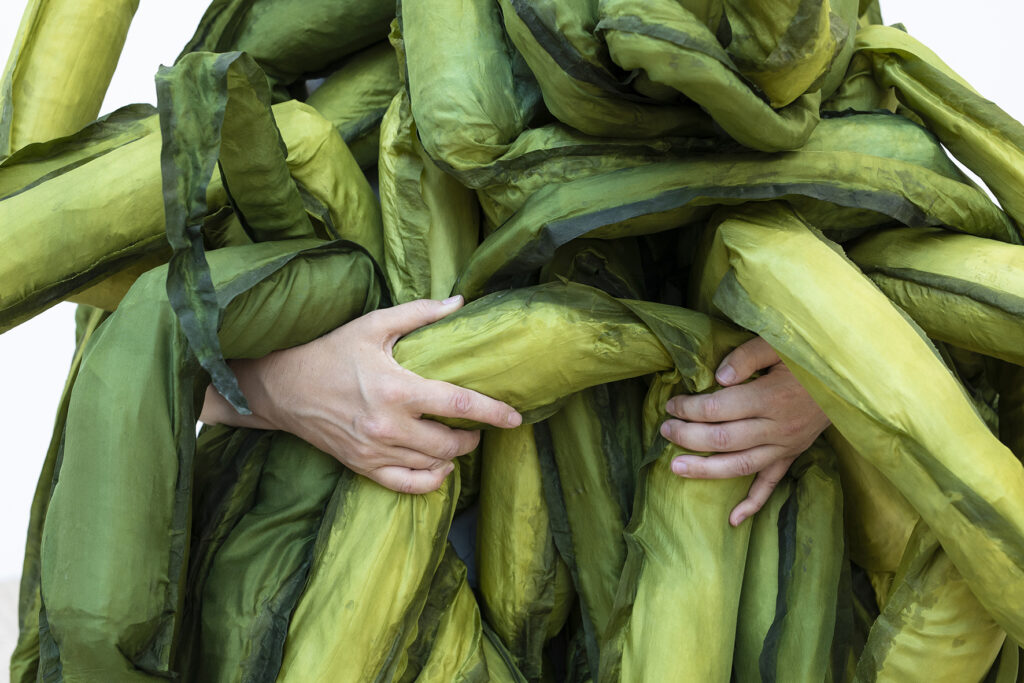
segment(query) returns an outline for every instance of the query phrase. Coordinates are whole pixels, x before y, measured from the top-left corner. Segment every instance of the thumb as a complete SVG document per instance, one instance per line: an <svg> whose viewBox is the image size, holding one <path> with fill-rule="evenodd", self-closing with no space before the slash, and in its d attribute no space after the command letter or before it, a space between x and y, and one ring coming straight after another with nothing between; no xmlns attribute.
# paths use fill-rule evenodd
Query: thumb
<svg viewBox="0 0 1024 683"><path fill-rule="evenodd" d="M393 339L397 339L421 327L437 321L462 307L464 300L460 294L441 301L430 299L420 299L377 311L375 315L375 321L382 335Z"/></svg>
<svg viewBox="0 0 1024 683"><path fill-rule="evenodd" d="M716 378L721 386L730 386L745 381L755 372L780 362L780 358L773 348L762 337L754 337L736 348L725 357L716 372Z"/></svg>

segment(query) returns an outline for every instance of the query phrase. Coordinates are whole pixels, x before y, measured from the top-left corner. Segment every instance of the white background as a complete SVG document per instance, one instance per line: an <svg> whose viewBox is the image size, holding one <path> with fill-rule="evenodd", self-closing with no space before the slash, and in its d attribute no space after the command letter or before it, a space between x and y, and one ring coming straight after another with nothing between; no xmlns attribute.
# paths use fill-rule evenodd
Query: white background
<svg viewBox="0 0 1024 683"><path fill-rule="evenodd" d="M62 304L0 337L0 533L0 581L19 576L30 503L39 468L51 433L53 416L73 349L73 305ZM887 23L901 22L985 96L993 100L1019 120L1024 119L1024 95L1021 91L1021 28L1024 12L1016 3L981 0L973 2L882 0L883 16ZM161 1L142 0L128 37L123 55L101 113L106 113L131 102L155 102L153 76L159 64L171 64L195 28L207 2L192 0ZM3 0L0 4L0 58L8 55L22 13L20 0Z"/></svg>

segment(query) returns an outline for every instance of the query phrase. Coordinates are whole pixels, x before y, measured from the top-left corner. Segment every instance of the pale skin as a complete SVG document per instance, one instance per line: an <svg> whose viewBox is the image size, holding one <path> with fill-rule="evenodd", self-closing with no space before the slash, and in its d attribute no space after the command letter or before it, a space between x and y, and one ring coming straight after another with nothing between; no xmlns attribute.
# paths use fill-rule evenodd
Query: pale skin
<svg viewBox="0 0 1024 683"><path fill-rule="evenodd" d="M200 419L205 423L288 431L328 453L354 471L400 493L425 493L438 489L454 467L453 459L474 450L480 439L479 431L452 429L422 415L464 418L499 428L520 426L523 417L511 406L468 389L423 378L401 367L391 355L396 340L459 309L464 304L460 296L443 301L419 300L364 315L307 344L269 354L263 358L230 362L254 414L242 417L211 387L207 390ZM756 338L729 353L715 375L724 389L710 395L674 397L665 408L674 418L662 424L663 436L689 450L718 453L713 456L678 456L673 462L673 471L682 477L725 478L757 474L747 496L731 513L729 522L736 526L762 506L795 457L807 447L828 424L828 420L766 342ZM767 368L768 372L751 382L743 383L752 373Z"/></svg>

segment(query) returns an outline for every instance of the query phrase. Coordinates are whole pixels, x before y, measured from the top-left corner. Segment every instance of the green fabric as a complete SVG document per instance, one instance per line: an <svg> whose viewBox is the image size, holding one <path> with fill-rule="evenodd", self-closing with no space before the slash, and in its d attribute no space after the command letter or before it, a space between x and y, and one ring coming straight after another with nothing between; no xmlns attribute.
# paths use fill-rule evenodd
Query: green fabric
<svg viewBox="0 0 1024 683"><path fill-rule="evenodd" d="M710 373L737 341L735 337L715 339L713 350L700 357L708 372L706 383L680 382L683 377L678 371L663 373L653 380L643 408L647 463L640 472L631 519L625 531L627 554L601 658L597 681L684 679L728 682L732 668L732 656L750 525L731 528L728 523L729 510L744 497L752 477L725 479L681 479L670 470L671 459L684 451L657 434L658 427L668 416L663 409L670 396L708 390L714 385Z"/></svg>
<svg viewBox="0 0 1024 683"><path fill-rule="evenodd" d="M1024 273L1017 267L1024 259L1024 247L933 229L882 231L857 241L849 250L850 257L882 290L885 294L904 310L933 338L1024 366L1024 352L1019 341L1024 335Z"/></svg>
<svg viewBox="0 0 1024 683"><path fill-rule="evenodd" d="M875 218L874 225L895 220L911 226L943 225L968 233L1010 241L1018 239L1008 219L978 188L961 182L961 177L930 136L912 125L884 114L824 120L804 151L775 155L717 155L654 163L545 186L532 193L520 210L498 231L488 237L474 253L459 277L455 290L471 298L487 291L524 284L531 272L547 262L557 247L579 237L613 238L702 224L716 205L796 197L802 213L814 217L831 214L831 224L845 231L843 206L858 212L867 209L886 218ZM908 134L906 144L887 148L884 141L902 127ZM877 123L881 130L874 136L864 135ZM887 149L895 158L882 156L880 149Z"/></svg>
<svg viewBox="0 0 1024 683"><path fill-rule="evenodd" d="M320 74L334 66L345 57L386 37L388 24L395 15L394 3L377 0L315 0L214 0L207 9L198 26L177 61L181 61L188 53L204 51L217 52L243 51L251 55L270 78L274 86L290 84L304 76Z"/></svg>
<svg viewBox="0 0 1024 683"><path fill-rule="evenodd" d="M0 219L5 227L0 236L0 330L7 330L103 278L166 248L163 198L160 189L160 137L152 108L137 105L119 110L69 137L29 146L0 163ZM227 202L219 179L208 184L206 203L213 210Z"/></svg>
<svg viewBox="0 0 1024 683"><path fill-rule="evenodd" d="M520 671L531 680L541 679L544 660L543 651L549 637L561 629L572 603L558 594L559 585L570 582L568 570L557 553L552 535L552 525L544 495L544 474L532 425L524 425L512 430L488 431L483 438L481 489L476 547L481 611L495 633L508 648Z"/></svg>
<svg viewBox="0 0 1024 683"><path fill-rule="evenodd" d="M1006 640L1006 634L981 605L925 523L920 523L909 540L906 552L897 573L892 594L872 629L857 668L857 681L900 681L918 675L924 662L922 653L927 653L927 667L936 666L937 680L954 681L981 680L992 665Z"/></svg>
<svg viewBox="0 0 1024 683"><path fill-rule="evenodd" d="M159 269L143 277L118 310L96 333L72 395L58 477L49 505L41 546L43 608L53 645L40 662L45 671L58 663L64 677L73 680L88 671L104 670L141 680L172 671L180 613L186 592L191 486L195 447L195 402L205 388L205 376L190 352L164 293L165 270ZM232 357L261 356L271 350L311 339L375 306L379 296L370 260L352 248L299 241L216 251L210 258L222 312L222 346ZM302 311L279 306L290 296L308 296L313 281L323 287L346 277L349 283L347 300L335 295L330 302L309 302ZM135 539L115 555L107 551L114 539ZM119 373L147 379L110 383ZM107 405L135 405L134 411L108 411ZM144 431L131 428L142 420L151 427ZM109 458L91 458L97 452L109 453Z"/></svg>
<svg viewBox="0 0 1024 683"><path fill-rule="evenodd" d="M404 0L399 5L399 27L407 56L400 68L405 70L411 108L424 149L441 168L461 178L460 173L491 162L502 155L533 117L540 97L533 79L504 35L498 6L481 0L467 2ZM457 21L436 21L437 16L457 17Z"/></svg>
<svg viewBox="0 0 1024 683"><path fill-rule="evenodd" d="M1014 577L1024 572L1024 506L1024 472L1010 451L991 434L924 336L854 266L792 214L779 207L755 215L744 211L717 228L729 252L730 270L715 293L715 305L737 323L754 330L776 349L803 385L853 447L895 485L935 533L947 554L986 610L1014 638L1024 631L1016 597L1008 593L1024 583ZM884 386L870 379L880 374L888 378Z"/></svg>
<svg viewBox="0 0 1024 683"><path fill-rule="evenodd" d="M377 163L380 125L385 110L402 84L394 51L387 41L382 41L351 56L306 99L306 103L315 108L335 126L362 168L369 168Z"/></svg>
<svg viewBox="0 0 1024 683"><path fill-rule="evenodd" d="M669 135L695 135L707 137L715 134L706 116L693 105L666 105L635 93L625 86L627 79L617 74L615 66L606 54L607 48L590 34L596 30L595 22L600 16L596 1L561 5L549 2L535 3L522 0L499 0L505 29L539 83L546 107L557 119L589 135L642 138Z"/></svg>
<svg viewBox="0 0 1024 683"><path fill-rule="evenodd" d="M876 78L881 85L895 88L899 99L927 124L957 158L984 180L1005 209L1013 217L1024 238L1024 164L1024 126L1013 119L995 104L983 98L925 46L896 28L873 26L858 32L857 50L870 55Z"/></svg>
<svg viewBox="0 0 1024 683"><path fill-rule="evenodd" d="M479 208L475 195L437 167L425 154L417 136L405 90L395 96L381 123L379 168L379 188L383 222L384 252L384 273L394 300L399 303L421 298L444 299L449 295L458 273L479 242Z"/></svg>
<svg viewBox="0 0 1024 683"><path fill-rule="evenodd" d="M75 0L28 0L0 84L0 160L31 143L42 142L72 134L96 118L118 61L131 21L139 4L138 0L83 2Z"/></svg>
<svg viewBox="0 0 1024 683"><path fill-rule="evenodd" d="M760 681L825 680L832 662L830 658L837 619L836 610L839 597L841 566L844 559L843 524L843 499L835 455L825 442L818 441L800 457L790 470L795 482L792 492L780 511L778 526L778 579L774 618L765 635L758 662ZM846 643L835 643L841 649Z"/></svg>
<svg viewBox="0 0 1024 683"><path fill-rule="evenodd" d="M602 18L598 27L603 33L615 62L625 69L643 69L655 81L673 87L702 107L731 137L746 146L764 151L796 149L805 142L818 123L819 93L803 94L790 105L776 112L755 93L740 76L738 70L710 30L692 14L670 0L645 1L635 0L603 0L601 4Z"/></svg>

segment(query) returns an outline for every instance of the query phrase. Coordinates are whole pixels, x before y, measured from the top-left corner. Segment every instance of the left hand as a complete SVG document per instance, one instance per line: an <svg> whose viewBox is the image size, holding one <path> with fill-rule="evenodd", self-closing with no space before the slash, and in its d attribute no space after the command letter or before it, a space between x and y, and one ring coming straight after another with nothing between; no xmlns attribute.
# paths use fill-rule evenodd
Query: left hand
<svg viewBox="0 0 1024 683"><path fill-rule="evenodd" d="M797 456L809 447L830 421L765 340L756 337L735 349L724 359L716 372L716 379L724 388L709 394L675 396L666 405L667 412L678 419L667 420L661 427L661 434L670 441L689 450L712 453L712 456L680 455L672 461L672 470L676 475L691 478L729 478L757 474L746 496L731 512L729 520L734 527L760 510ZM750 382L744 383L754 372L767 368L768 372Z"/></svg>

